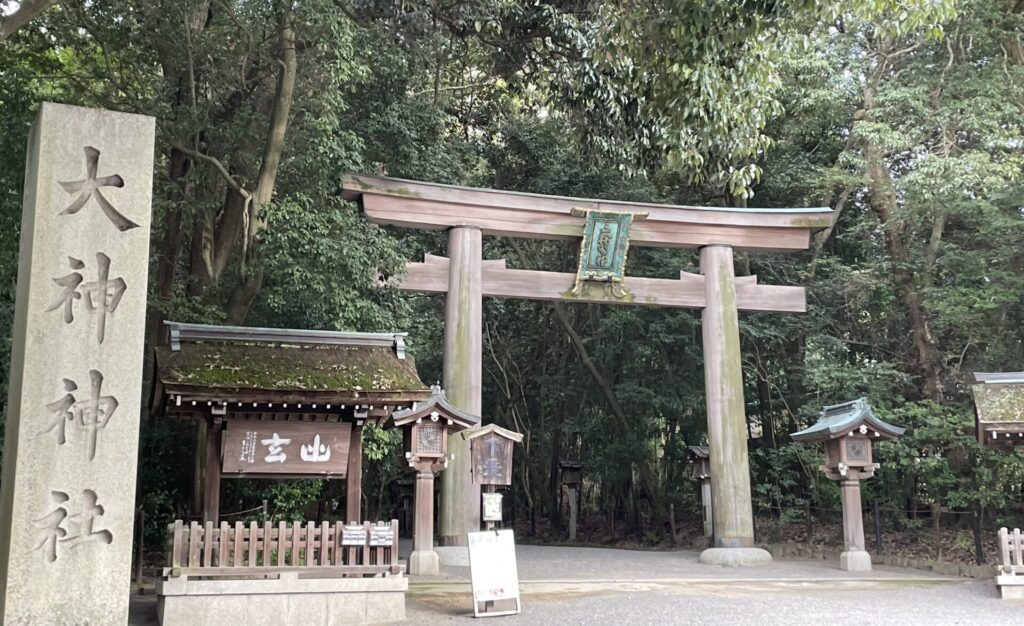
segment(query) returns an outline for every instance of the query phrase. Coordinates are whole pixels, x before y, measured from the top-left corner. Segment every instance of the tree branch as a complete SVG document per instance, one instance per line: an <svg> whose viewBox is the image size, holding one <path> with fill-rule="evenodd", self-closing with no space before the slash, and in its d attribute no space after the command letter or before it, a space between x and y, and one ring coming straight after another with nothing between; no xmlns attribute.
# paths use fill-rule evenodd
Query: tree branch
<svg viewBox="0 0 1024 626"><path fill-rule="evenodd" d="M39 15L48 8L60 0L23 0L15 11L11 14L5 17L0 16L0 41L5 40L20 28Z"/></svg>

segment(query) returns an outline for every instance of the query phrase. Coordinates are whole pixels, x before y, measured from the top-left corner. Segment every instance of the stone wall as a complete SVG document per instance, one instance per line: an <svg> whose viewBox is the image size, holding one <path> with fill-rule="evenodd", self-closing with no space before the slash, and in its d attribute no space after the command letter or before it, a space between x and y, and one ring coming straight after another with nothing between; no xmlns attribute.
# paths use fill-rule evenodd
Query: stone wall
<svg viewBox="0 0 1024 626"><path fill-rule="evenodd" d="M991 565L978 565L943 562L927 559L920 559L898 554L871 554L872 564L909 568L927 571L946 576L954 576L970 578L992 578L995 574L995 567ZM841 551L840 549L823 548L819 546L814 547L793 543L776 543L762 545L775 559L808 560L830 560L838 563Z"/></svg>

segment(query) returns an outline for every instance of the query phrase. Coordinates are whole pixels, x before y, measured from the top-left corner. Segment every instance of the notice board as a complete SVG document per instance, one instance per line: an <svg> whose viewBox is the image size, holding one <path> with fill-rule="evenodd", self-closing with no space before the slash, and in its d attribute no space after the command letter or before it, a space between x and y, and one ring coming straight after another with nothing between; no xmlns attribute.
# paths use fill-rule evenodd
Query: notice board
<svg viewBox="0 0 1024 626"><path fill-rule="evenodd" d="M474 611L474 617L517 614L521 612L521 605L513 530L508 529L468 533L468 543ZM507 609L498 608L507 605Z"/></svg>

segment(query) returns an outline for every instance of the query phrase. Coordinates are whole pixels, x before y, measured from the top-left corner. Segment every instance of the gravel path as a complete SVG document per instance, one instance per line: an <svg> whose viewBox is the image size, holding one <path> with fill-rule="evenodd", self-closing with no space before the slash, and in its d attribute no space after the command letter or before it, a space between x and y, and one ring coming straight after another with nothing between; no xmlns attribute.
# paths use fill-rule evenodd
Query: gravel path
<svg viewBox="0 0 1024 626"><path fill-rule="evenodd" d="M989 626L1024 624L1024 602L1000 601L993 580L951 579L916 570L881 566L873 572L856 574L841 571L831 561L780 561L758 568L723 568L700 565L697 551L665 552L519 545L516 552L523 596L523 614L495 619L494 625L561 625L720 624L724 626L812 624L818 626L912 624L982 624ZM439 578L411 578L406 624L482 623L471 617L468 567L443 567ZM133 596L131 626L155 626L155 600L150 596Z"/></svg>
<svg viewBox="0 0 1024 626"><path fill-rule="evenodd" d="M1024 603L999 601L994 585L988 582L966 582L922 584L863 582L796 583L757 583L654 586L645 590L605 591L586 593L524 595L522 615L493 618L509 625L607 625L680 624L738 626L747 625L894 625L921 624L934 625L983 624L987 626L1024 624ZM407 602L407 624L472 623L471 606L467 596L411 596Z"/></svg>

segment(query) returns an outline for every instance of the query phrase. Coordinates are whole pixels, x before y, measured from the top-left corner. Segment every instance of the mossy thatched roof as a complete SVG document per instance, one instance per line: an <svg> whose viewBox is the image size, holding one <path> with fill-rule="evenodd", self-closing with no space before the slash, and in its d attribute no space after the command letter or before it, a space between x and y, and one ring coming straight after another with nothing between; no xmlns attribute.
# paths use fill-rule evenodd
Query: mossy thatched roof
<svg viewBox="0 0 1024 626"><path fill-rule="evenodd" d="M427 387L420 381L411 358L399 360L392 349L380 346L351 346L205 342L188 344L176 352L163 348L156 350L160 381L168 388L179 386L232 389L252 389L281 391L372 392L427 391Z"/></svg>

